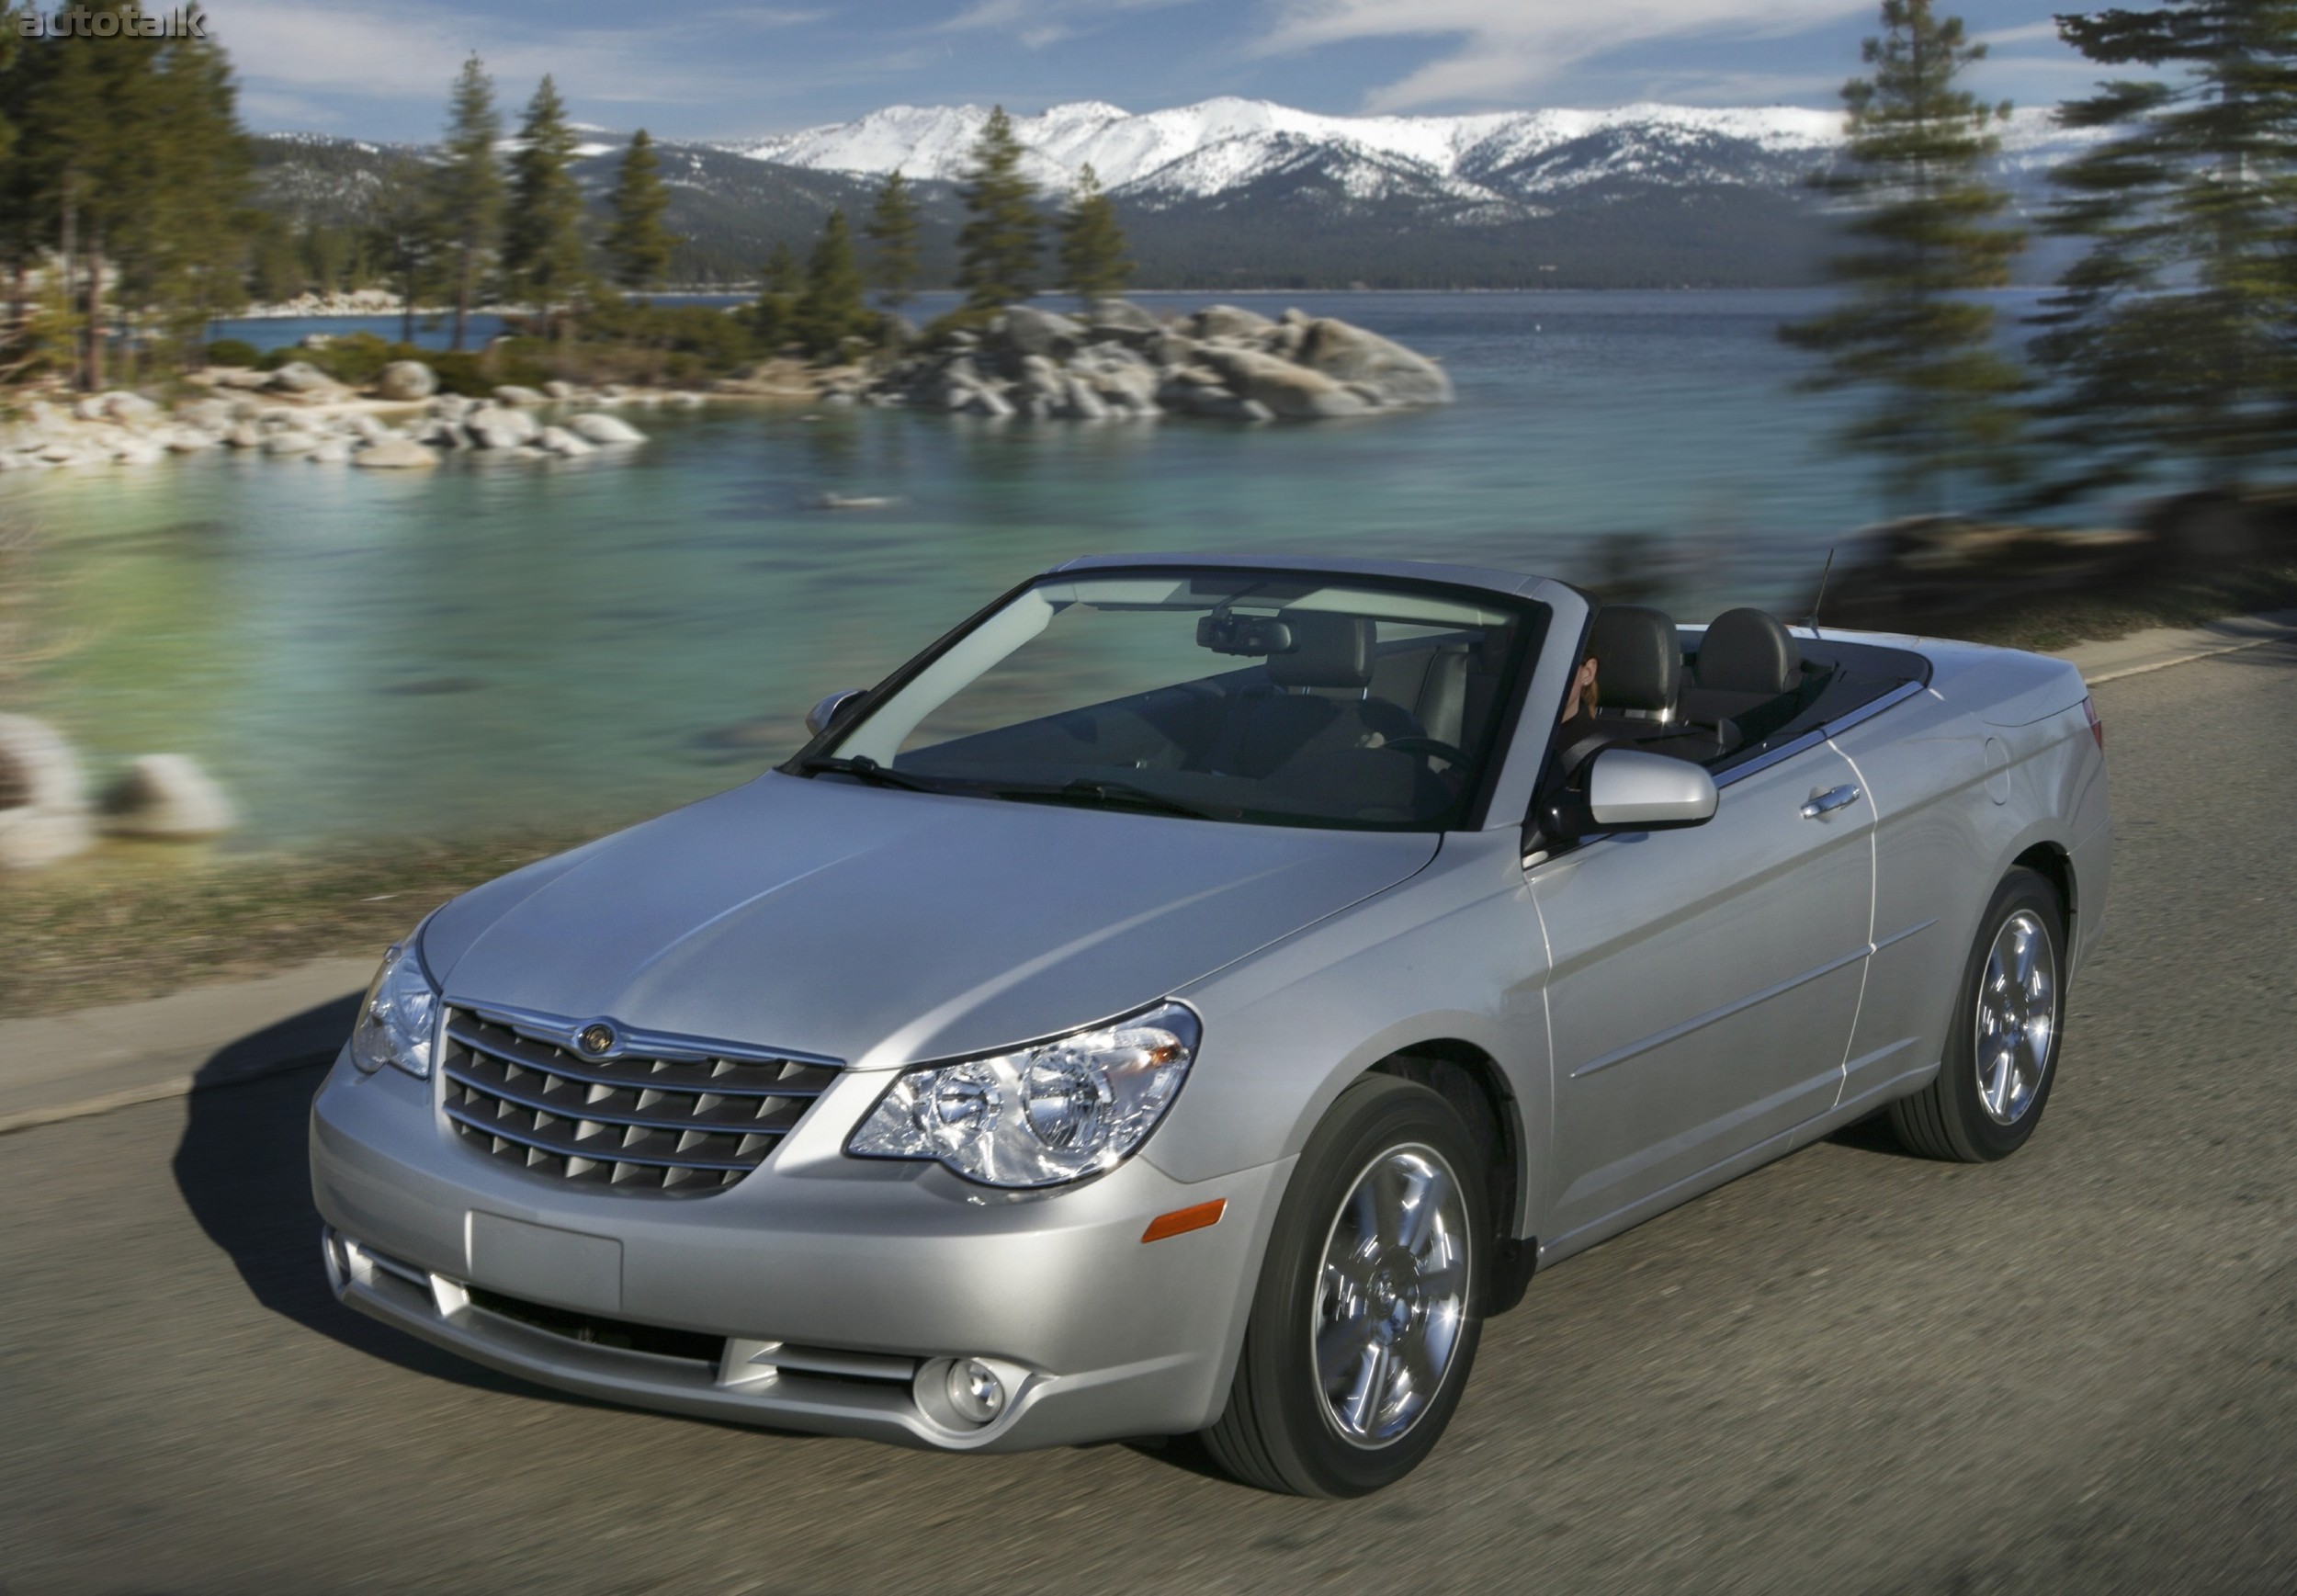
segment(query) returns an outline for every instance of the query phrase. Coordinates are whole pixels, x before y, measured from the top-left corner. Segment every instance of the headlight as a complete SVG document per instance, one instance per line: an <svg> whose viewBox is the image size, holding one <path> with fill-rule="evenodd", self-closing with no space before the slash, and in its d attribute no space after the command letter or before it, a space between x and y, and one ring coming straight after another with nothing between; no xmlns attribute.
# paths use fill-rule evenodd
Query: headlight
<svg viewBox="0 0 2297 1596"><path fill-rule="evenodd" d="M438 995L424 972L416 947L418 932L388 950L368 990L352 1036L351 1051L354 1065L370 1073L388 1063L421 1079L430 1073Z"/></svg>
<svg viewBox="0 0 2297 1596"><path fill-rule="evenodd" d="M1201 1029L1194 1013L1170 1002L1115 1024L986 1058L903 1071L848 1142L847 1152L863 1157L935 1160L968 1180L1002 1187L1042 1187L1110 1170L1139 1148L1178 1092L1196 1050Z"/></svg>

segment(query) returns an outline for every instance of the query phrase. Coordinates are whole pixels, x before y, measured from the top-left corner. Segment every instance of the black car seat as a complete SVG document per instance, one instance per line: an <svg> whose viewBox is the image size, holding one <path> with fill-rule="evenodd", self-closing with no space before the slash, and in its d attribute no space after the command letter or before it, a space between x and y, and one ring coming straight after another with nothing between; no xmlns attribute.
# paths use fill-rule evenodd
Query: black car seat
<svg viewBox="0 0 2297 1596"><path fill-rule="evenodd" d="M1676 734L1681 668L1680 646L1672 618L1658 608L1612 604L1599 611L1590 632L1588 653L1597 665L1597 702L1591 729L1580 732L1562 753L1563 768L1574 773L1601 748Z"/></svg>
<svg viewBox="0 0 2297 1596"><path fill-rule="evenodd" d="M1276 618L1291 630L1292 649L1266 657L1267 685L1248 689L1232 706L1224 744L1214 761L1215 768L1258 780L1302 756L1373 745L1376 741L1422 735L1419 723L1401 707L1366 696L1375 663L1375 626L1372 619L1330 612L1285 610Z"/></svg>
<svg viewBox="0 0 2297 1596"><path fill-rule="evenodd" d="M1430 738L1465 748L1467 742L1466 716L1470 645L1451 644L1436 649L1428 660L1419 690L1410 705L1413 716Z"/></svg>
<svg viewBox="0 0 2297 1596"><path fill-rule="evenodd" d="M1674 622L1666 613L1645 606L1611 605L1600 610L1591 631L1589 651L1598 666L1596 715L1599 720L1622 719L1653 725L1669 724L1677 718L1682 662L1680 646Z"/></svg>
<svg viewBox="0 0 2297 1596"><path fill-rule="evenodd" d="M1763 735L1753 726L1766 709L1799 689L1804 680L1803 656L1798 643L1778 619L1758 609L1744 607L1725 612L1710 625L1699 647L1692 685L1681 691L1680 703L1685 719L1706 726L1732 720L1750 735Z"/></svg>

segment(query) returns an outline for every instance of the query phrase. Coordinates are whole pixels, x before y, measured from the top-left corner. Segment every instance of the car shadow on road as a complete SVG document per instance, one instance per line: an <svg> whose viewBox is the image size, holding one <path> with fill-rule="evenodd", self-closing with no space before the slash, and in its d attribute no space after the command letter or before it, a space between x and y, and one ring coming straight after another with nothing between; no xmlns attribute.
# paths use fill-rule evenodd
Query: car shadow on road
<svg viewBox="0 0 2297 1596"><path fill-rule="evenodd" d="M272 1060L295 1058L313 1037L348 1036L357 999L347 995L234 1041L214 1053L198 1070L172 1172L187 1208L204 1231L229 1257L255 1298L266 1308L356 1350L411 1370L487 1389L537 1394L537 1388L461 1360L361 1316L336 1301L326 1281L319 1247L321 1221L311 1198L305 1138L309 1105L334 1049L277 1068Z"/></svg>
<svg viewBox="0 0 2297 1596"><path fill-rule="evenodd" d="M1893 1133L1886 1112L1878 1111L1835 1131L1825 1138L1828 1143L1860 1151L1892 1158L1921 1160L1923 1155L1909 1152Z"/></svg>

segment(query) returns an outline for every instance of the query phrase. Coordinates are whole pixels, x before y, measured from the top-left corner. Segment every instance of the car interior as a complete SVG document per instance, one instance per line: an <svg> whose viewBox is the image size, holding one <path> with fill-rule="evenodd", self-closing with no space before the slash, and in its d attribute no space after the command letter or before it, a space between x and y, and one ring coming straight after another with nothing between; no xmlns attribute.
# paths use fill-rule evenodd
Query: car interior
<svg viewBox="0 0 2297 1596"><path fill-rule="evenodd" d="M959 775L977 770L1035 778L1156 775L1156 790L1210 802L1376 823L1422 822L1454 808L1489 737L1515 628L1454 628L1403 624L1331 610L1285 609L1262 617L1216 609L1197 621L1197 642L1216 654L1246 656L1250 665L904 753L896 763L901 770Z"/></svg>
<svg viewBox="0 0 2297 1596"><path fill-rule="evenodd" d="M1590 629L1588 651L1598 670L1593 729L1557 752L1567 777L1605 748L1621 745L1692 761L1719 773L1785 744L1912 681L1928 682L1929 662L1912 651L1794 635L1776 617L1748 606L1726 611L1703 630L1680 628L1667 613L1646 606L1611 605L1601 609Z"/></svg>
<svg viewBox="0 0 2297 1596"><path fill-rule="evenodd" d="M1196 619L1196 643L1211 652L1250 661L1236 669L903 751L896 763L902 772L993 782L1120 781L1177 799L1267 815L1383 825L1440 824L1456 810L1491 736L1515 628L1413 626L1332 610L1303 608L1249 615L1218 606ZM1598 611L1588 646L1600 669L1593 730L1557 751L1566 780L1605 747L1626 746L1699 763L1718 774L1790 741L1929 672L1920 655L1884 647L1798 638L1775 617L1753 607L1728 610L1705 629L1684 629L1656 607L1612 604Z"/></svg>

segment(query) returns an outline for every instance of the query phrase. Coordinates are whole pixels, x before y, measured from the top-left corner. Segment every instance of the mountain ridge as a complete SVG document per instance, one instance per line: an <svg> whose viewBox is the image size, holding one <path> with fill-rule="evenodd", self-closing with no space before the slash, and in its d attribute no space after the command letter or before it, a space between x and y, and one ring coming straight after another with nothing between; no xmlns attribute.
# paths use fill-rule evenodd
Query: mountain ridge
<svg viewBox="0 0 2297 1596"><path fill-rule="evenodd" d="M1279 152L1312 144L1398 163L1501 202L1530 198L1544 189L1545 158L1593 139L1610 139L1663 161L1672 150L1728 148L1758 158L1753 172L1726 164L1702 174L1712 183L1774 182L1776 167L1827 160L1847 138L1842 113L1791 107L1695 107L1646 101L1604 109L1549 108L1452 116L1343 116L1305 111L1265 99L1220 96L1138 115L1103 101L1073 102L1011 119L1028 176L1044 186L1063 187L1089 163L1110 193L1168 199L1203 198L1253 179ZM727 152L780 164L878 178L897 168L912 179L951 181L961 177L990 109L969 104L953 107L891 106L854 119L765 139L719 142ZM2005 161L2016 167L2050 164L2082 145L2086 136L2057 129L2050 109L2016 112L2005 129Z"/></svg>
<svg viewBox="0 0 2297 1596"><path fill-rule="evenodd" d="M1601 110L1544 109L1452 117L1341 117L1228 96L1142 114L1101 101L1079 101L1013 119L1027 170L1051 208L1088 162L1118 205L1145 287L1765 287L1816 283L1837 240L1837 210L1806 179L1839 158L1845 139L1840 114L1793 108L1702 108L1647 103ZM655 141L681 244L674 273L683 281L752 279L775 243L802 251L832 207L858 221L885 173L900 168L915 184L923 217L925 280L950 281L960 209L956 187L989 110L983 107L900 107L764 140ZM258 139L259 168L272 207L301 218L356 211L366 164L421 151L307 134ZM2022 215L2038 209L2049 169L2092 137L2056 129L2048 111L2025 111L2008 123L1997 171ZM609 189L626 134L584 127L577 172L596 205Z"/></svg>

